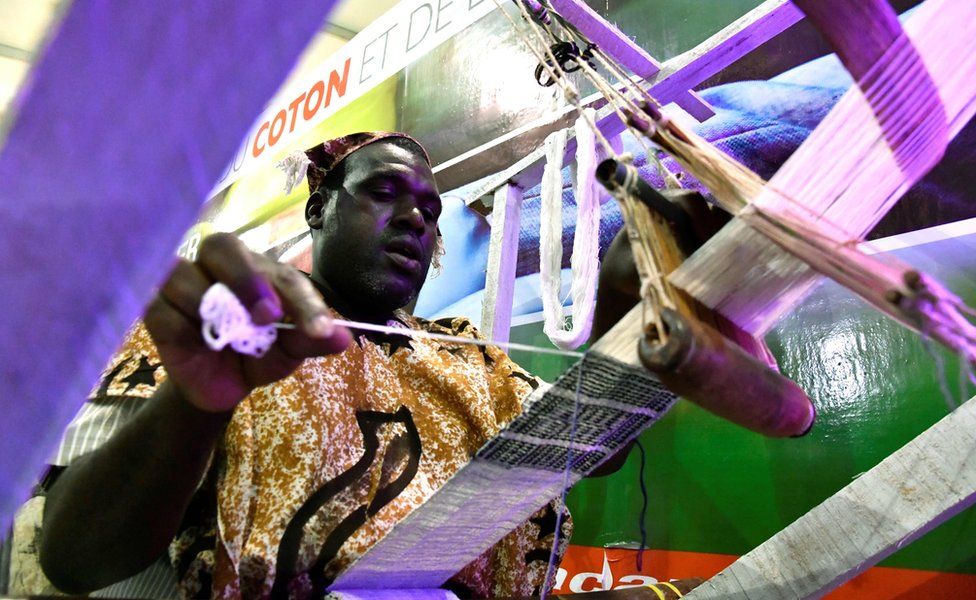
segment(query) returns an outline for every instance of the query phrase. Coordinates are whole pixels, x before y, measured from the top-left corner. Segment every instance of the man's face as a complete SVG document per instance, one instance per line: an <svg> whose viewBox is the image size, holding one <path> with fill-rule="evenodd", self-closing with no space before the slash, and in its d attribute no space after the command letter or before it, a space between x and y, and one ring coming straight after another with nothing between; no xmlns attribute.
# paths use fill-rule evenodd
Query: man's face
<svg viewBox="0 0 976 600"><path fill-rule="evenodd" d="M319 200L311 198L306 211L307 220L313 231L313 269L355 310L370 313L385 313L404 306L414 299L422 287L436 246L437 222L441 212L441 203L432 172L424 159L409 150L383 140L366 146L344 159L345 175L341 189L336 193L323 189Z"/></svg>

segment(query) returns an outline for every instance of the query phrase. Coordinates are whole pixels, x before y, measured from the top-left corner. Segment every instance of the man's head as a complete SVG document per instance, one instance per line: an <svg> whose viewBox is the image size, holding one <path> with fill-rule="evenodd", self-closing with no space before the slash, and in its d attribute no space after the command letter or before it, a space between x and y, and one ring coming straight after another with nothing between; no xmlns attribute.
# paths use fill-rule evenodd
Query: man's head
<svg viewBox="0 0 976 600"><path fill-rule="evenodd" d="M438 244L437 222L441 211L441 202L426 153L416 140L397 134L356 134L317 146L306 152L312 162L308 169L311 194L306 206L306 219L311 229L313 242L312 278L335 292L354 311L367 314L383 314L409 304L420 291Z"/></svg>

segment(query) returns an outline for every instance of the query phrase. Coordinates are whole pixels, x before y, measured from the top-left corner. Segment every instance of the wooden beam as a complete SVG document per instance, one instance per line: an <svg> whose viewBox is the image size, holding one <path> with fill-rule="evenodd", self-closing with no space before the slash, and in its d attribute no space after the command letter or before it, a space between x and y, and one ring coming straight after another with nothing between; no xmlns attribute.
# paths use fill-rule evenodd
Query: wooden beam
<svg viewBox="0 0 976 600"><path fill-rule="evenodd" d="M659 73L648 82L649 93L665 104L674 100L682 93L697 86L803 18L802 13L787 0L768 0L686 53L664 63ZM441 189L449 190L497 172L469 198L469 202L492 191L513 177L525 190L537 184L541 178L542 142L549 133L570 126L578 116L574 108L555 118L551 115L497 138L454 159L436 166L434 172ZM601 95L595 94L584 99L583 106L598 108L599 127L609 138L624 131L623 125L609 108ZM567 149L567 162L575 155L575 139L571 136Z"/></svg>
<svg viewBox="0 0 976 600"><path fill-rule="evenodd" d="M694 49L667 62L658 74L644 85L648 93L663 104L677 101L684 93L731 64L766 41L774 37L802 18L802 14L787 0L769 0L708 39ZM608 107L597 124L606 137L619 135L625 128L615 112L611 112ZM690 54L700 56L694 79L689 77L685 71L675 68L674 62ZM574 142L569 150L576 151Z"/></svg>
<svg viewBox="0 0 976 600"><path fill-rule="evenodd" d="M796 598L818 598L841 585L976 502L976 399L972 399L834 495L685 597L691 600L738 598L752 600L778 600Z"/></svg>
<svg viewBox="0 0 976 600"><path fill-rule="evenodd" d="M555 112L525 124L490 141L435 166L433 170L438 186L441 190L452 190L491 175L490 184L486 182L478 186L479 194L469 201L491 193L506 181L508 177L501 177L501 172L509 172L510 167L537 151L549 133L571 126L578 116L578 112L574 106L566 106ZM584 99L583 106L589 106L597 100L597 93ZM538 160L538 155L533 160Z"/></svg>
<svg viewBox="0 0 976 600"><path fill-rule="evenodd" d="M648 84L657 90L690 89L699 85L803 19L803 14L790 0L767 0L696 47L666 62L659 73L649 80Z"/></svg>
<svg viewBox="0 0 976 600"><path fill-rule="evenodd" d="M903 34L897 15L887 0L793 0L836 52L854 80L859 82L868 73L890 48L894 41Z"/></svg>
<svg viewBox="0 0 976 600"><path fill-rule="evenodd" d="M0 398L4 399L4 417L0 422L0 529L5 530L13 511L25 499L66 426L91 389L105 363L173 263L176 248L241 139L333 5L335 0L289 0L277 3L253 3L244 9L234 0L199 2L160 2L148 0L75 0L35 67L0 156L0 228L1 332Z"/></svg>
<svg viewBox="0 0 976 600"><path fill-rule="evenodd" d="M644 49L582 1L578 0L550 0L550 4L556 12L574 25L583 34L614 60L630 69L637 76L646 79L660 71L660 64Z"/></svg>
<svg viewBox="0 0 976 600"><path fill-rule="evenodd" d="M496 341L505 342L509 341L519 243L520 215L522 200L522 190L514 184L507 183L495 190L485 288L483 300L481 328L483 334Z"/></svg>
<svg viewBox="0 0 976 600"><path fill-rule="evenodd" d="M581 0L549 0L555 11L572 23L589 39L614 60L629 69L641 79L649 79L661 70L661 64L629 37L607 21ZM693 91L686 90L675 98L675 102L699 121L703 121L715 115L713 109Z"/></svg>

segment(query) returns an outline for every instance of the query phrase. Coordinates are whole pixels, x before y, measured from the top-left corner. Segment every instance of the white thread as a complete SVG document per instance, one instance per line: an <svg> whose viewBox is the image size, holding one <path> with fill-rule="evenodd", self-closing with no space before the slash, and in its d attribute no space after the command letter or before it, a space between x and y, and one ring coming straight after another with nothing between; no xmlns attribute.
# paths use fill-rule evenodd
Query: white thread
<svg viewBox="0 0 976 600"><path fill-rule="evenodd" d="M295 329L294 323L276 323L265 326L255 326L243 306L231 290L221 283L215 283L205 293L201 301L200 315L203 320L202 334L209 347L217 352L229 344L234 351L261 357L277 339L276 329ZM400 335L416 339L427 339L478 346L494 346L507 350L517 350L535 353L581 358L583 353L531 346L526 344L470 338L411 329L396 321L383 325L333 318L333 325L346 327L352 330L370 331L392 335Z"/></svg>
<svg viewBox="0 0 976 600"><path fill-rule="evenodd" d="M303 151L297 151L290 154L276 164L276 167L284 171L286 176L285 191L286 195L291 193L296 186L303 180L306 175L308 165L312 164L310 160Z"/></svg>
<svg viewBox="0 0 976 600"><path fill-rule="evenodd" d="M545 354L578 358L582 358L585 353L538 347L525 344L456 336L406 328L401 325L394 327L334 318L333 324L355 330L362 330L408 337L415 339L428 339L454 343L485 347L490 346L496 346L507 351L516 350L540 354ZM291 324L280 324L279 328L294 328Z"/></svg>
<svg viewBox="0 0 976 600"><path fill-rule="evenodd" d="M215 351L220 351L229 345L236 352L260 358L268 351L277 338L275 325L258 326L253 323L248 312L231 290L221 283L215 283L206 292L201 301L199 312L202 322L202 336L209 347Z"/></svg>
<svg viewBox="0 0 976 600"><path fill-rule="evenodd" d="M567 328L563 317L560 293L562 254L562 160L565 153L567 130L552 133L546 140L546 163L542 181L541 198L540 273L544 318L544 331L555 346L564 349L574 349L585 343L590 334L594 314L599 257L600 193L595 176L597 153L595 134L586 124L596 116L594 109L585 109L575 124L577 135L577 159L574 189L578 212L571 263L573 277L571 286L572 308L572 326Z"/></svg>

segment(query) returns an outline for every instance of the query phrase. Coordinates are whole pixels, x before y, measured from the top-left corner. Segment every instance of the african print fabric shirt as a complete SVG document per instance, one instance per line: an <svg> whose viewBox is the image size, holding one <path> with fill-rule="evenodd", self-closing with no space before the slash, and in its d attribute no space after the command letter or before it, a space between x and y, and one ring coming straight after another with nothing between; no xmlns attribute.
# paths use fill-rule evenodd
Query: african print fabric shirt
<svg viewBox="0 0 976 600"><path fill-rule="evenodd" d="M539 384L497 348L379 334L357 335L353 344L341 354L306 360L290 377L256 390L235 409L207 477L190 506L169 552L182 596L215 598L320 597L331 582L470 460L476 451L521 412L523 403ZM545 507L457 574L445 586L462 597L526 596L540 593L556 528L555 502ZM130 334L86 406L101 425L83 436L105 439L166 377L147 332L140 324ZM464 318L427 321L399 312L391 325L472 338L480 335ZM72 448L92 445L78 440L83 411L62 443L61 465L72 461ZM559 554L564 553L572 526L567 514L561 529Z"/></svg>

